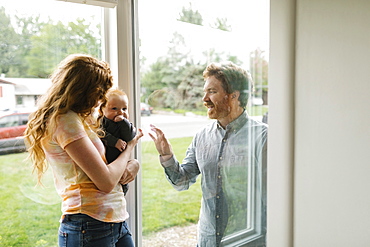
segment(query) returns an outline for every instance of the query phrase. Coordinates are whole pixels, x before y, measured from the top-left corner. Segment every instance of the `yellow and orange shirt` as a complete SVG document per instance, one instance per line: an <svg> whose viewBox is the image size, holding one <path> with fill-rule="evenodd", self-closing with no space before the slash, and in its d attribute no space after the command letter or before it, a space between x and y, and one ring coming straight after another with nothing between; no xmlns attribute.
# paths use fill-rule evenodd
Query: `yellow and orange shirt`
<svg viewBox="0 0 370 247"><path fill-rule="evenodd" d="M126 207L126 203L121 185L118 183L110 193L100 192L93 182L85 173L72 159L64 149L69 144L84 137L88 136L105 162L105 149L100 139L95 132L91 130L78 114L72 111L59 116L57 120L57 126L53 133L51 139L43 141L43 148L46 154L47 161L52 168L54 176L54 180L57 192L62 197L62 210L63 216L67 214L75 214L82 213L101 221L108 222L124 222L129 216Z"/></svg>

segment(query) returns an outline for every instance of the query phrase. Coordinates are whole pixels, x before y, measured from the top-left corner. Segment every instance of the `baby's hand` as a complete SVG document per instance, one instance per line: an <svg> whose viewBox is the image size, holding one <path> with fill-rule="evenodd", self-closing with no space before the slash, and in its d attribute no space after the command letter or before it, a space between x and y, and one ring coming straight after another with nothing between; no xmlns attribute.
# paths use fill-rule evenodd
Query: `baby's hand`
<svg viewBox="0 0 370 247"><path fill-rule="evenodd" d="M114 122L118 122L123 121L124 117L123 115L119 115L114 118Z"/></svg>
<svg viewBox="0 0 370 247"><path fill-rule="evenodd" d="M123 151L126 149L127 143L121 139L118 139L116 143L115 147L122 152Z"/></svg>

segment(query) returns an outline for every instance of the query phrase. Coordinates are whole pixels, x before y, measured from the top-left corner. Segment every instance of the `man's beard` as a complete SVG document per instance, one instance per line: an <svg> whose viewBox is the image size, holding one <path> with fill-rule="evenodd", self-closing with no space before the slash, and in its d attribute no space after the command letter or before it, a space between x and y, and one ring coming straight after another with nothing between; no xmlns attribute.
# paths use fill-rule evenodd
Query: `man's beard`
<svg viewBox="0 0 370 247"><path fill-rule="evenodd" d="M231 107L229 105L228 98L226 95L225 97L222 101L214 103L210 101L204 102L204 107L205 105L208 109L207 114L210 119L220 119L225 117L229 115L231 111ZM212 108L208 108L208 106L212 106Z"/></svg>

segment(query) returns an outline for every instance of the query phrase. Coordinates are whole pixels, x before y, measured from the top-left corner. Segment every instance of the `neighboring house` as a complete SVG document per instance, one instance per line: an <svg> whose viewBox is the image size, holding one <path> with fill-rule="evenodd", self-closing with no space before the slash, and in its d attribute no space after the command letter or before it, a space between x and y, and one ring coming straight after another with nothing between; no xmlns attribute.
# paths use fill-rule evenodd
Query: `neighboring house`
<svg viewBox="0 0 370 247"><path fill-rule="evenodd" d="M0 112L12 109L15 109L15 84L9 81L2 78L0 78Z"/></svg>
<svg viewBox="0 0 370 247"><path fill-rule="evenodd" d="M51 84L50 79L22 78L0 78L0 114L3 115L2 113L15 112L19 112L32 111L36 106L37 99L47 91Z"/></svg>

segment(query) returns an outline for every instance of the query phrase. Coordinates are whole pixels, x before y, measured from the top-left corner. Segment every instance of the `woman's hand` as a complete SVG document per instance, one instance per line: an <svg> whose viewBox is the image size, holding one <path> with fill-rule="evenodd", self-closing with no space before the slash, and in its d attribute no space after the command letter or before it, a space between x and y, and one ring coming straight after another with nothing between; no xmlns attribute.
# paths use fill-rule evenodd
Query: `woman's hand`
<svg viewBox="0 0 370 247"><path fill-rule="evenodd" d="M143 134L142 129L138 129L138 130L135 137L129 142L128 143L126 148L128 149L129 148L132 150L137 144L141 137L143 137Z"/></svg>
<svg viewBox="0 0 370 247"><path fill-rule="evenodd" d="M122 176L119 182L122 184L126 184L134 180L139 170L140 166L139 162L135 159L128 161L127 167Z"/></svg>

